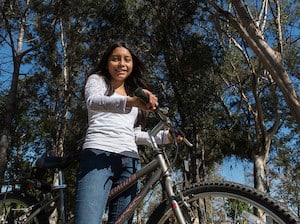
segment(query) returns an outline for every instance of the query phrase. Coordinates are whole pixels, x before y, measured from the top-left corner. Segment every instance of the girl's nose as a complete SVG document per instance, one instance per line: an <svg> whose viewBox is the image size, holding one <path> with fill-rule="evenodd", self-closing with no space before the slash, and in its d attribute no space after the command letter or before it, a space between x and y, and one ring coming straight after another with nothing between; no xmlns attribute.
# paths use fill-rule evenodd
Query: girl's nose
<svg viewBox="0 0 300 224"><path fill-rule="evenodd" d="M119 66L121 66L125 65L125 63L124 59L120 59L119 62Z"/></svg>

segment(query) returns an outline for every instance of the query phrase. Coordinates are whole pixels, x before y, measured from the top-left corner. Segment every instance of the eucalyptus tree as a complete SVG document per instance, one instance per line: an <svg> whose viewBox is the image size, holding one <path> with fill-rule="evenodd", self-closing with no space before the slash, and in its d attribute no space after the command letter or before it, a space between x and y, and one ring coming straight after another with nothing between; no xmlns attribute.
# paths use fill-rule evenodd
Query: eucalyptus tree
<svg viewBox="0 0 300 224"><path fill-rule="evenodd" d="M44 73L45 80L44 89L44 95L50 99L44 103L49 106L50 111L44 111L43 113L49 116L52 115L55 121L53 125L56 131L51 135L54 141L53 149L57 155L64 155L64 151L65 137L72 132L76 135L75 129L70 126L70 123L83 122L83 120L75 120L74 118L79 116L71 110L77 110L79 107L83 109L83 89L85 78L85 74L87 70L85 53L86 55L88 48L85 44L85 30L87 21L83 19L83 13L87 13L79 1L76 5L74 1L58 1L55 7L55 11L39 8L36 9L47 14L55 13L57 18L57 24L55 28L55 37L53 38L40 48L40 53L41 57L38 57L35 62L36 75L41 75L38 73ZM49 26L45 20L43 26ZM39 30L41 35L45 31ZM84 129L81 129L81 134Z"/></svg>
<svg viewBox="0 0 300 224"><path fill-rule="evenodd" d="M26 71L25 65L29 66L34 57L36 51L44 42L52 37L54 26L56 22L56 18L52 16L47 17L51 24L45 32L43 36L36 35L37 21L37 17L33 10L38 2L28 1L1 1L0 9L1 17L1 24L0 28L1 30L0 39L2 51L6 52L6 56L1 58L2 61L9 63L4 73L11 80L6 102L4 117L4 122L2 128L0 164L0 175L3 177L5 171L7 160L7 156L9 156L14 143L18 137L15 133L18 126L18 121L15 116L18 108L18 103L22 100L18 98L19 84L19 79L22 74L26 77L29 74L25 74L22 72Z"/></svg>
<svg viewBox="0 0 300 224"><path fill-rule="evenodd" d="M176 1L149 1L149 7L152 11L152 16L151 25L153 29L153 33L151 33L152 45L151 53L157 62L154 64L156 79L161 83L165 90L171 111L173 111L175 120L179 125L183 127L189 138L195 143L196 147L192 149L188 149L181 151L181 161L186 160L189 164L188 172L186 173L187 183L196 182L208 176L215 162L220 162L226 153L228 155L232 154L231 144L222 144L229 129L230 124L217 94L222 86L218 84L218 68L215 62L219 60L222 55L214 52L219 52L218 42L198 30L195 21L195 17L199 12L199 5L201 1L183 2L179 3ZM181 165L184 171L183 164Z"/></svg>
<svg viewBox="0 0 300 224"><path fill-rule="evenodd" d="M203 4L204 11L210 13L209 17L216 30L221 43L224 47L224 51L228 60L224 61L223 66L223 74L222 76L230 91L226 92L232 94L236 97L231 96L224 100L224 104L229 116L233 116L235 121L234 125L240 124L241 130L247 136L246 140L247 144L243 149L244 155L240 154L243 158L249 158L254 164L254 186L264 192L268 187L265 175L266 164L275 135L279 131L287 113L285 103L287 104L295 120L299 125L299 99L297 95L294 83L289 79L294 75L287 65L284 60L287 53L285 43L292 43L296 37L286 35L291 33L292 28L287 26L295 21L292 15L290 22L285 23L284 16L281 12L289 9L291 2L287 2L287 5L279 1L275 1L271 3L268 1L227 1L223 2L205 1L214 8L210 8ZM223 93L222 98L227 97ZM289 77L288 71L291 72ZM285 98L285 102L281 99Z"/></svg>
<svg viewBox="0 0 300 224"><path fill-rule="evenodd" d="M300 99L292 83L284 62L285 58L284 50L285 44L296 44L296 40L300 38L296 36L286 36L293 32L297 33L292 26L285 29L283 29L284 14L281 12L287 12L291 18L295 18L297 12L298 6L291 1L286 2L277 0L270 4L269 1L260 1L256 6L260 8L259 14L249 10L252 1L228 1L227 4L221 5L214 1L209 0L207 1L215 10L214 14L221 21L223 21L237 31L242 39L248 44L251 49L257 56L261 62L281 91L293 116L298 124L300 124ZM276 32L273 38L266 39L267 37L265 30L270 23L267 23L268 19L272 21L273 28ZM276 40L276 44L274 44L273 40ZM294 23L294 21L289 21Z"/></svg>
<svg viewBox="0 0 300 224"><path fill-rule="evenodd" d="M226 114L218 97L217 93L222 86L217 84L218 76L217 77L218 68L215 63L222 55L214 54L213 50L218 49L218 43L197 30L195 24L195 16L198 12L198 7L201 1L149 1L148 3L152 13L151 26L153 30L150 35L152 42L151 54L155 58L156 62L154 66L156 78L161 84L166 96L170 110L174 115L174 121L183 128L189 138L194 142L196 147L191 149L180 150L180 167L185 176L185 187L188 187L191 183L200 181L208 178L213 169L214 164L221 161L225 153L231 154L230 143L225 151L223 147L224 136L228 133L228 129L230 122L226 119ZM210 203L207 202L199 201L199 203ZM199 216L205 219L205 215Z"/></svg>

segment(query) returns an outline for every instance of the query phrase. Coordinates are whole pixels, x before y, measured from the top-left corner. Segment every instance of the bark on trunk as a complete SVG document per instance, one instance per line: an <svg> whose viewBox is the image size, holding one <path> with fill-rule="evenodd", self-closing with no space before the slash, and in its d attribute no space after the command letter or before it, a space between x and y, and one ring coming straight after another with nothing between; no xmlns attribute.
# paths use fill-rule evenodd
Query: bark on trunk
<svg viewBox="0 0 300 224"><path fill-rule="evenodd" d="M265 177L265 162L264 156L256 155L255 155L254 160L254 187L260 191L263 192L265 192L265 185L264 181ZM264 213L261 211L256 209L254 212L256 216L264 220L265 220Z"/></svg>
<svg viewBox="0 0 300 224"><path fill-rule="evenodd" d="M265 190L264 184L265 174L265 170L264 157L259 155L255 155L254 158L254 172L253 170L254 176L254 187L262 192L266 191Z"/></svg>
<svg viewBox="0 0 300 224"><path fill-rule="evenodd" d="M8 143L8 139L7 135L3 135L1 136L0 149L0 178L4 178L5 171L7 162L7 155Z"/></svg>
<svg viewBox="0 0 300 224"><path fill-rule="evenodd" d="M0 153L0 178L5 178L4 175L7 167L7 163L10 152L9 151L10 144L11 138L12 138L10 133L12 128L11 126L13 119L15 113L17 108L17 97L18 81L19 77L20 63L21 57L16 56L18 57L15 57L14 65L14 69L12 81L9 94L8 97L8 102L6 107L6 111L4 124L1 136Z"/></svg>

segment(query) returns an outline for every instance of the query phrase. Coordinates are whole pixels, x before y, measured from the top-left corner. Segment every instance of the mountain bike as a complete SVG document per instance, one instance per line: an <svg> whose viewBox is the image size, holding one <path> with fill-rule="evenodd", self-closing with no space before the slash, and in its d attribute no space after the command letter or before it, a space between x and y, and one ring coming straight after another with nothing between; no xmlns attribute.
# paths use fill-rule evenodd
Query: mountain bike
<svg viewBox="0 0 300 224"><path fill-rule="evenodd" d="M160 130L167 128L171 130L171 133L175 133L173 123L168 116L168 109L159 107L155 113L159 121L152 129L148 131L153 153L152 159L138 171L122 183L110 190L109 201L124 191L143 178L143 184L140 188L139 192L119 217L115 224L120 224L131 218L138 207L154 188L159 185L163 196L157 206L144 222L150 224L177 223L182 224L191 223L195 224L200 223L206 224L211 223L264 223L293 224L300 223L299 219L282 203L251 187L236 183L223 181L212 181L196 183L187 189L182 189L176 183L172 177L171 172L172 168L167 155L164 149L158 146L155 137ZM43 157L37 161L36 165L37 169L57 169L59 176L59 182L57 186L50 186L44 183L39 179L31 177L11 181L3 182L1 186L8 186L6 191L1 194L0 207L0 223L48 223L47 217L49 213L47 211L54 203L59 212L59 223L73 223L72 219L68 218L68 213L65 208L65 191L67 187L63 177L64 169L79 158L78 154L72 154L62 157ZM34 189L44 191L48 196L40 200L37 200L21 191L15 186L22 186L28 184ZM183 140L188 146L192 147L192 145L183 135ZM135 94L142 98L146 101L145 96L138 92ZM260 211L263 217L258 217L255 211Z"/></svg>

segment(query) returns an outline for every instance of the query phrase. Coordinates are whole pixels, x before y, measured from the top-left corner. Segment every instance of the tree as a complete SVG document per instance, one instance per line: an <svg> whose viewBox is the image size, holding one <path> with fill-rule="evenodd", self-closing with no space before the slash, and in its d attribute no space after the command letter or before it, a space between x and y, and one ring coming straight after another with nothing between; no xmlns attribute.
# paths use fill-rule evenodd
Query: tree
<svg viewBox="0 0 300 224"><path fill-rule="evenodd" d="M222 159L223 155L220 149L216 135L219 131L216 127L225 121L221 119L215 122L214 116L218 116L225 117L224 112L217 107L218 99L214 93L216 90L214 75L214 68L212 49L204 38L199 32L195 31L192 25L196 11L199 2L195 1L189 2L167 1L151 1L151 6L154 11L152 21L153 32L151 38L153 43L151 51L158 63L155 67L156 71L156 77L160 82L157 86L162 85L165 94L168 100L168 105L176 123L183 128L189 138L195 143L196 147L192 149L180 150L180 157L178 167L180 167L186 178L184 187L188 187L192 183L202 181L208 175L214 164ZM188 167L188 171L184 172L182 160L189 162ZM196 217L206 218L203 214ZM199 203L207 203L204 201L199 201ZM205 213L199 210L198 213Z"/></svg>
<svg viewBox="0 0 300 224"><path fill-rule="evenodd" d="M34 53L46 39L35 37L34 32L36 23L34 22L36 18L32 8L35 5L30 1L2 1L0 6L1 18L1 43L5 43L9 48L12 60L12 66L11 83L9 92L7 98L4 123L2 129L2 140L0 156L1 159L0 164L0 174L3 178L6 167L7 158L11 152L7 150L11 147L8 142L14 142L14 137L12 134L17 125L15 117L18 101L18 87L21 67L25 62L29 63ZM51 27L45 35L44 37L51 38L53 31L53 27ZM52 25L55 24L56 18L50 18ZM27 25L31 23L31 26Z"/></svg>
<svg viewBox="0 0 300 224"><path fill-rule="evenodd" d="M242 129L249 137L248 145L253 155L248 154L248 158L252 158L254 165L254 186L260 190L265 191L267 184L265 176L266 164L271 148L271 143L281 124L281 119L285 117L285 113L284 105L280 104L280 95L273 83L275 82L280 89L296 121L299 123L299 100L290 80L286 69L283 64L282 57L284 53L281 26L281 10L278 0L271 6L266 0L261 3L260 11L256 11L256 8L251 5L242 4L242 1L230 1L228 5L220 6L214 1L207 1L217 12L212 12L212 21L216 28L220 37L227 37L228 41L226 47L232 49L233 46L240 51L241 55L245 59L244 63L240 60L241 65L247 65L248 71L245 70L243 66L239 66L231 60L226 61L231 67L231 74L226 78L224 78L229 85L236 87L237 93L239 99L235 107L227 108L228 114L233 115L231 111L240 112L240 103L244 102L246 104L245 111L250 116L243 116L242 118L247 119ZM274 26L270 25L268 27L273 29L266 31L267 19L269 19L268 9L271 11L274 19ZM275 40L266 38L267 34L271 35L275 29L276 36ZM267 40L273 45L278 47L277 51L272 49L268 43ZM257 56L256 60L249 50L249 46ZM238 78L233 82L227 80L235 76ZM224 105L230 105L230 103L224 101ZM245 89L247 83L251 84ZM227 6L228 10L223 9ZM230 25L234 30L229 27Z"/></svg>
<svg viewBox="0 0 300 224"><path fill-rule="evenodd" d="M235 15L232 14L218 5L215 1L208 0L207 2L216 9L215 15L220 19L224 18L230 26L236 29L245 42L247 42L253 51L259 58L272 77L274 81L278 86L282 92L285 99L297 123L300 124L300 100L295 90L288 74L283 64L282 57L283 44L281 28L281 6L279 1L277 0L275 2L274 21L277 27L278 39L278 48L275 50L268 44L264 36L263 30L262 26L259 26L260 19L256 20L250 15L252 15L247 9L245 4L241 1L230 1L233 7ZM268 1L262 1L262 9L267 9L268 5L267 6Z"/></svg>
<svg viewBox="0 0 300 224"><path fill-rule="evenodd" d="M240 1L226 3L222 7L214 1L138 1L132 0L90 1L75 1L14 1L14 8L10 1L1 2L1 21L0 48L5 44L11 48L11 62L15 63L16 72L11 71L11 77L15 77L8 92L1 92L1 105L11 105L1 112L6 118L1 117L4 131L9 133L11 147L4 140L1 148L2 162L6 157L5 152L10 153L11 168L28 166L24 163L30 161L37 155L32 151L39 154L42 148L60 155L80 149L85 132L86 118L83 97L85 79L93 65L99 60L100 54L112 40L125 40L131 44L148 65L150 78L160 99L166 98L175 122L184 129L187 135L195 144L197 148L181 150L181 158L190 161L190 172L186 175L190 183L201 180L209 174L212 167L226 156L234 154L241 158L251 159L255 155L263 163L267 160L274 134L283 120L290 116L285 114L285 105L277 88L273 81L279 82L282 88L286 90L289 82L284 71L275 77L270 66L275 67L284 64L285 70L297 78L297 63L293 63L294 55L298 54L297 48L293 47L294 38L281 38L280 29L284 21L279 15L280 9L278 2L270 5L265 0L262 8L263 16L257 16L256 25L251 19L251 13L255 15L252 4L242 6ZM266 46L267 52L259 43L268 44L274 48L279 44L278 52L282 52L282 61ZM265 167L258 166L262 172L257 175L263 178ZM266 18L273 18L274 23L266 25ZM257 52L258 58L248 49L257 48ZM245 19L242 15L243 10L248 10ZM73 175L69 175L70 182L75 182ZM266 39L269 35L273 37L276 32L276 38ZM17 169L12 169L11 175L15 174ZM296 102L291 96L290 104ZM290 43L289 48L285 48L285 43ZM254 31L260 31L252 37ZM273 12L269 15L267 9ZM272 28L266 32L266 27ZM181 162L178 167L183 168Z"/></svg>

